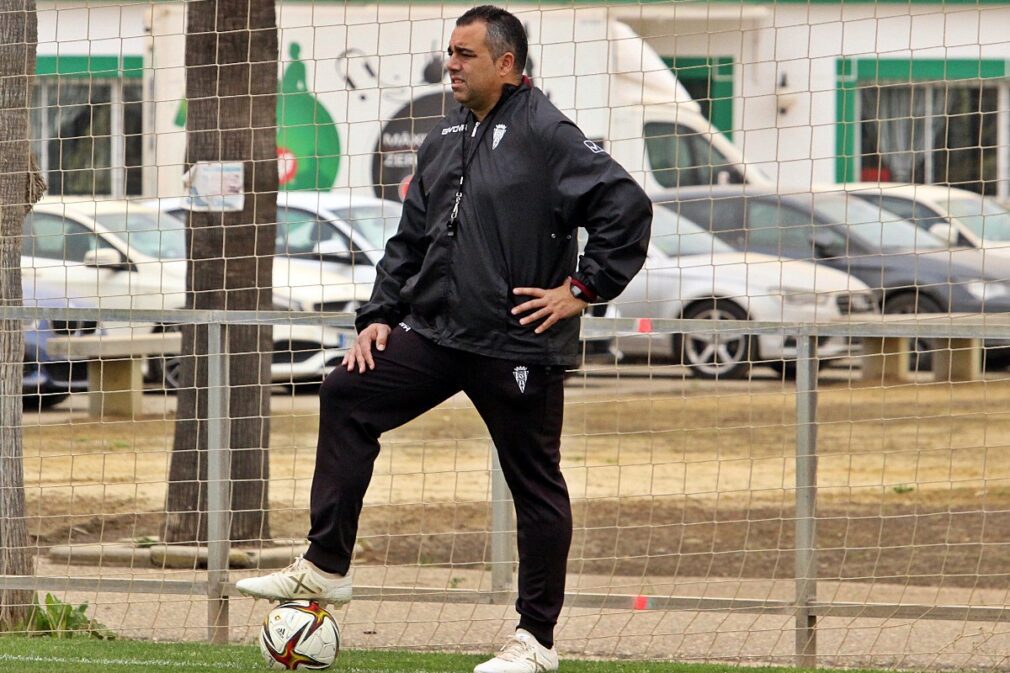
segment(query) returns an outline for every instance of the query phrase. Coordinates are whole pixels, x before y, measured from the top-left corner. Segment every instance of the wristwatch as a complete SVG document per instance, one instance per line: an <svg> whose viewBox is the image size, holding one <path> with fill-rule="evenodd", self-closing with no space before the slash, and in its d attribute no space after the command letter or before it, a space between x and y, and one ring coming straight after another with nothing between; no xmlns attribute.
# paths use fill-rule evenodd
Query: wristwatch
<svg viewBox="0 0 1010 673"><path fill-rule="evenodd" d="M569 288L572 296L587 303L591 303L595 301L597 297L594 291L584 283L569 275Z"/></svg>

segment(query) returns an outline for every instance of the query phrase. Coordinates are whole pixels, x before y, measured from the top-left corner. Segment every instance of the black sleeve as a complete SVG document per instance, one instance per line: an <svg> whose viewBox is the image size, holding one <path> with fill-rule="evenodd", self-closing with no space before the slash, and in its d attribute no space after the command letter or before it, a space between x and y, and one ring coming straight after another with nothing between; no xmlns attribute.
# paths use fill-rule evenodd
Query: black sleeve
<svg viewBox="0 0 1010 673"><path fill-rule="evenodd" d="M649 243L652 217L651 200L629 174L600 147L587 139L577 126L566 120L555 125L547 143L547 159L549 170L557 189L556 216L567 225L586 227L589 237L573 278L586 287L600 300L607 301L619 295L644 264Z"/></svg>
<svg viewBox="0 0 1010 673"><path fill-rule="evenodd" d="M400 300L400 291L406 281L419 271L427 248L425 240L427 207L419 163L418 168L410 182L397 232L387 242L383 256L376 268L376 276L370 300L358 309L355 324L359 332L372 323L381 323L394 326L409 312L409 307Z"/></svg>

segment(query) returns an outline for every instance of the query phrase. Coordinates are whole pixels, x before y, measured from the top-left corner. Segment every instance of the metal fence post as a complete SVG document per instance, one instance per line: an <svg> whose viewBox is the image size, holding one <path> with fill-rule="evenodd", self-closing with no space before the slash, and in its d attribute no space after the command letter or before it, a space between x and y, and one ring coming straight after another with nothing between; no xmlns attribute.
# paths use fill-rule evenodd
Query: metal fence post
<svg viewBox="0 0 1010 673"><path fill-rule="evenodd" d="M506 602L511 594L513 581L514 513L511 497L501 466L496 448L492 441L491 446L492 459L491 482L491 576L492 592L495 602Z"/></svg>
<svg viewBox="0 0 1010 673"><path fill-rule="evenodd" d="M816 354L816 336L801 334L797 340L796 415L796 457L795 532L795 629L796 667L807 669L816 668L816 617L811 608L817 597L816 538L816 488L817 472L816 439L816 417L818 362Z"/></svg>
<svg viewBox="0 0 1010 673"><path fill-rule="evenodd" d="M230 549L230 462L229 385L227 327L218 322L210 322L207 327L208 385L207 436L208 456L208 638L211 643L227 643L229 638L229 604L225 589L228 579L228 560Z"/></svg>

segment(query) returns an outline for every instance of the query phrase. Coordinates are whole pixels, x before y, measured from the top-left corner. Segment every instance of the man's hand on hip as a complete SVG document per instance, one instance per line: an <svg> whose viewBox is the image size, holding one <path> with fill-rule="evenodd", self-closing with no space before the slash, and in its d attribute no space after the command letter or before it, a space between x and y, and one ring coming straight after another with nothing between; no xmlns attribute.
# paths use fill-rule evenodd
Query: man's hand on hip
<svg viewBox="0 0 1010 673"><path fill-rule="evenodd" d="M514 288L513 293L517 295L535 297L519 305L512 309L511 314L517 315L534 311L518 320L521 325L526 325L540 320L544 321L533 331L538 334L544 332L561 320L579 315L587 307L588 303L572 295L570 287L571 283L570 279L566 279L563 285L558 287L549 289L535 288Z"/></svg>
<svg viewBox="0 0 1010 673"><path fill-rule="evenodd" d="M391 326L380 323L374 323L369 325L358 334L356 340L351 346L343 358L342 364L350 371L357 367L359 373L363 373L367 370L375 369L375 364L372 354L373 344L378 351L384 351L391 331Z"/></svg>

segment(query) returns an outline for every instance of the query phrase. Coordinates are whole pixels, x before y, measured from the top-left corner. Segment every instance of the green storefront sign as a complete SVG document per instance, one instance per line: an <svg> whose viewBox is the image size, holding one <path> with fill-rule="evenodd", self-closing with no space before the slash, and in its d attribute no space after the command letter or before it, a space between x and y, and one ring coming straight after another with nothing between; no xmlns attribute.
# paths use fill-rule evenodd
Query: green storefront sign
<svg viewBox="0 0 1010 673"><path fill-rule="evenodd" d="M305 64L300 60L300 44L292 43L289 48L290 61L280 81L277 103L279 183L282 190L304 190L327 191L333 187L339 170L341 146L338 131L332 117L323 105L308 89ZM174 123L184 129L186 122L186 101L181 101Z"/></svg>

